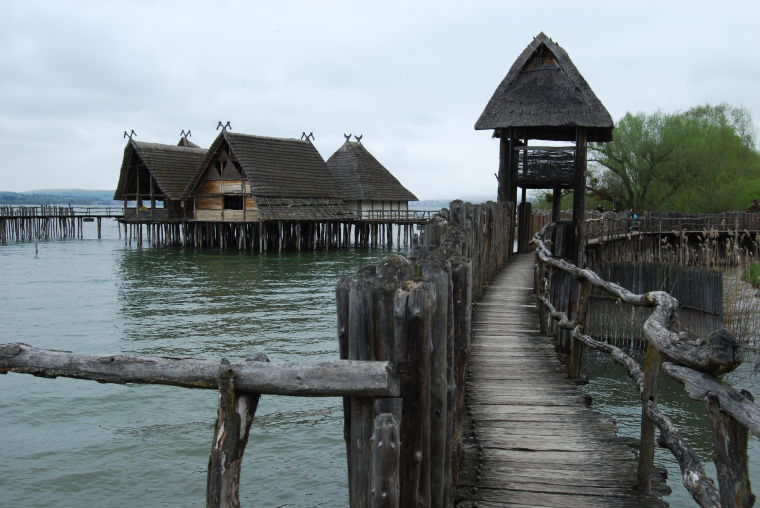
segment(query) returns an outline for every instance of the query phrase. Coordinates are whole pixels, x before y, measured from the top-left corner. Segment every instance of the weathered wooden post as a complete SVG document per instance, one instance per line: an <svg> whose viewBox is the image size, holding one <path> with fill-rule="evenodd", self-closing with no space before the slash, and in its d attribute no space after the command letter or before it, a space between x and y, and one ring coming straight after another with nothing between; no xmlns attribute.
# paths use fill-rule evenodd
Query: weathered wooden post
<svg viewBox="0 0 760 508"><path fill-rule="evenodd" d="M401 433L402 452L400 468L401 496L401 506L430 506L430 454L431 404L430 396L432 333L432 318L433 298L427 286L423 283L418 282L410 284L408 295L399 297L396 308L401 312L405 312L403 323L399 323L402 342L405 338L406 357L399 359L399 369L404 373L400 379L403 398ZM399 307L405 303L405 310Z"/></svg>
<svg viewBox="0 0 760 508"><path fill-rule="evenodd" d="M236 508L240 506L239 499L240 473L243 456L248 439L250 428L259 401L260 395L242 394L237 392L233 371L228 360L222 359L219 370L219 406L212 447L209 458L207 480L206 505L210 508ZM247 361L269 361L265 354L260 354Z"/></svg>
<svg viewBox="0 0 760 508"><path fill-rule="evenodd" d="M426 257L420 260L422 278L427 283L433 297L430 359L431 363L429 391L431 408L430 423L431 434L430 439L430 506L444 506L444 498L449 438L451 429L448 424L448 363L449 337L453 337L449 332L450 317L449 311L451 275L449 262Z"/></svg>
<svg viewBox="0 0 760 508"><path fill-rule="evenodd" d="M369 506L373 508L398 508L400 504L399 470L400 448L400 424L398 418L392 413L381 413L376 416L373 423L372 446L372 457L370 469L370 483Z"/></svg>
<svg viewBox="0 0 760 508"><path fill-rule="evenodd" d="M742 425L729 415L721 411L719 397L709 392L705 398L706 407L713 433L713 458L716 467L721 501L721 505L725 507L746 508L753 506L755 498L751 491L747 450L748 442L748 429ZM742 393L749 401L753 401L752 394L742 389Z"/></svg>
<svg viewBox="0 0 760 508"><path fill-rule="evenodd" d="M656 406L658 398L659 374L663 356L651 342L647 341L642 368L644 375L641 397L642 407L640 445L638 471L638 489L645 494L651 490L651 477L654 470L654 447L656 426L648 417L646 411L646 405L649 401Z"/></svg>
<svg viewBox="0 0 760 508"><path fill-rule="evenodd" d="M592 289L591 283L584 279L580 284L580 291L578 299L578 304L574 312L572 317L578 326L581 333L585 333L585 328L586 318L590 296ZM570 347L570 352L568 364L568 376L573 379L577 379L581 377L584 346L582 342L571 336Z"/></svg>
<svg viewBox="0 0 760 508"><path fill-rule="evenodd" d="M453 381L449 387L452 395L450 411L453 412L453 425L450 436L451 448L447 458L451 463L445 495L447 506L453 506L456 486L458 477L458 466L461 460L462 452L462 431L465 409L465 395L466 367L469 356L471 339L472 301L472 261L465 257L455 257L451 259L453 289L452 293L454 337L453 353L451 357L453 372Z"/></svg>

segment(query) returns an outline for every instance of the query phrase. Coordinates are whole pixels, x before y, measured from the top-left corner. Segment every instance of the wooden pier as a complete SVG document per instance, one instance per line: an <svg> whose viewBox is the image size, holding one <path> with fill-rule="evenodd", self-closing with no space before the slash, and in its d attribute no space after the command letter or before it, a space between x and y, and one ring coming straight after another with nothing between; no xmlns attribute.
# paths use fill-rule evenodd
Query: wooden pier
<svg viewBox="0 0 760 508"><path fill-rule="evenodd" d="M0 243L5 243L11 241L27 241L48 240L52 238L83 238L83 222L97 222L97 236L99 240L102 235L102 219L121 219L123 215L121 208L109 207L53 206L40 205L42 206L0 206Z"/></svg>
<svg viewBox="0 0 760 508"><path fill-rule="evenodd" d="M615 434L615 425L610 419L590 409L558 359L552 339L540 332L533 291L534 254L516 255L490 285L485 297L477 304L473 323L467 394L470 435L465 451L457 498L459 506L562 506L566 507L659 506L664 504L655 496L640 496L636 490L638 462L633 448Z"/></svg>

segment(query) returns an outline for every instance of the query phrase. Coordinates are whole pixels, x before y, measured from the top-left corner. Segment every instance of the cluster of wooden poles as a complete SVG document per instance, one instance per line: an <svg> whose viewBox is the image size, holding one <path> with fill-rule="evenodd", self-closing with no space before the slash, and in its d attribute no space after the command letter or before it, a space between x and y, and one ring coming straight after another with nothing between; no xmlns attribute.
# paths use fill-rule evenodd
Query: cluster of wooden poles
<svg viewBox="0 0 760 508"><path fill-rule="evenodd" d="M14 242L34 242L40 240L75 238L80 239L84 238L83 223L97 221L97 238L100 239L102 234L102 218L116 218L121 216L113 213L113 209L96 207L83 209L70 206L61 206L41 205L39 206L0 206L0 243Z"/></svg>
<svg viewBox="0 0 760 508"><path fill-rule="evenodd" d="M39 240L48 240L52 238L83 238L83 218L74 216L52 215L50 216L0 216L0 243L19 241L33 242Z"/></svg>
<svg viewBox="0 0 760 508"><path fill-rule="evenodd" d="M380 245L389 246L395 245L410 245L416 233L415 223L372 222L303 222L277 221L240 223L232 222L186 222L171 223L123 223L125 245L135 245L166 246L191 246L197 248L217 248L223 250L233 250L266 252L288 250L308 250L356 247L376 247Z"/></svg>

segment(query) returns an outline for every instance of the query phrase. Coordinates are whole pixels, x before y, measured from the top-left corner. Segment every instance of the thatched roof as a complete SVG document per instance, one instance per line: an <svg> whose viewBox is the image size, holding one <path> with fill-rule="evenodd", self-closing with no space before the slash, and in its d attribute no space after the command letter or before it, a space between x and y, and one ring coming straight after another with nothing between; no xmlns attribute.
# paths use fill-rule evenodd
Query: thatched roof
<svg viewBox="0 0 760 508"><path fill-rule="evenodd" d="M315 220L326 221L344 221L354 219L354 215L345 207L345 203L340 198L303 198L269 197L263 196L258 198L257 202L259 214L263 220L302 221L311 221Z"/></svg>
<svg viewBox="0 0 760 508"><path fill-rule="evenodd" d="M540 32L514 62L507 75L498 87L475 125L475 129L522 128L520 137L536 139L575 140L575 126L586 127L589 141L608 141L612 139L613 122L609 114L563 49L544 34Z"/></svg>
<svg viewBox="0 0 760 508"><path fill-rule="evenodd" d="M416 196L404 187L389 171L373 157L360 142L352 142L347 140L327 161L327 167L340 186L341 197L346 200L416 201Z"/></svg>
<svg viewBox="0 0 760 508"><path fill-rule="evenodd" d="M191 193L204 174L216 154L226 146L250 183L252 196L338 198L337 184L327 169L324 160L311 142L290 138L277 138L234 133L224 130L212 144L204 161L187 189L187 193Z"/></svg>
<svg viewBox="0 0 760 508"><path fill-rule="evenodd" d="M185 191L185 196L192 194L217 153L228 147L232 159L250 184L251 194L257 202L263 220L333 220L348 219L352 217L339 195L337 183L328 170L323 159L311 142L290 138L277 138L234 133L223 130L211 146L203 162Z"/></svg>
<svg viewBox="0 0 760 508"><path fill-rule="evenodd" d="M193 178L206 154L206 150L198 147L191 147L142 142L130 139L125 147L120 176L114 199L123 201L125 193L132 195L127 190L130 185L134 186L134 176L129 174L131 167L145 166L157 183L159 188L155 192L159 195L163 194L170 199L177 200L182 199L187 184ZM149 182L141 182L142 188ZM141 189L142 194L148 193Z"/></svg>

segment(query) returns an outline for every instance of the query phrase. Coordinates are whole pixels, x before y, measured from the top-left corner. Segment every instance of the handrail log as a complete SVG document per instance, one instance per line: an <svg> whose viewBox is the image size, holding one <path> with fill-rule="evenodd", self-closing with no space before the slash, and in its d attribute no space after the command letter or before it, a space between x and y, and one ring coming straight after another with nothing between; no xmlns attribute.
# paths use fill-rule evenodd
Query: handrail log
<svg viewBox="0 0 760 508"><path fill-rule="evenodd" d="M729 385L723 383L718 379L711 375L667 362L663 364L663 368L667 374L684 384L686 391L692 399L703 401L710 394L717 396L720 402L720 410L730 415L756 436L760 438L760 407L754 403L747 392L739 392Z"/></svg>
<svg viewBox="0 0 760 508"><path fill-rule="evenodd" d="M721 506L719 493L711 479L707 475L697 454L680 435L670 419L664 415L652 401L646 401L644 407L647 417L660 429L660 436L658 442L661 446L666 447L675 455L682 472L682 483L702 507L717 507ZM639 393L643 392L644 386L644 375L636 361L620 349L612 345L597 340L580 332L580 327L569 321L564 312L557 311L550 301L542 296L538 298L549 308L551 318L559 321L559 326L567 328L573 326L573 336L589 347L610 353L612 358L627 370L628 374L635 380ZM685 371L708 376L688 368L669 364L663 364Z"/></svg>
<svg viewBox="0 0 760 508"><path fill-rule="evenodd" d="M541 261L566 272L579 279L587 280L594 286L600 288L625 302L633 305L655 307L643 326L646 339L674 363L686 366L694 369L719 375L732 371L742 363L743 355L736 340L728 332L712 333L706 343L688 341L674 332L667 329L672 313L678 308L677 300L664 291L653 291L637 295L619 285L605 280L591 270L582 269L563 259L554 258L551 252L546 246L542 236L548 225L534 237L538 255Z"/></svg>
<svg viewBox="0 0 760 508"><path fill-rule="evenodd" d="M0 344L0 373L12 372L33 374L42 377L67 377L93 380L104 383L119 383L164 384L190 388L219 389L219 361L188 358L149 357L129 355L83 355L70 352L39 349L20 343ZM229 364L234 376L236 389L241 393L301 396L397 397L400 393L391 363L384 361L339 360L319 363L268 363L253 361Z"/></svg>

